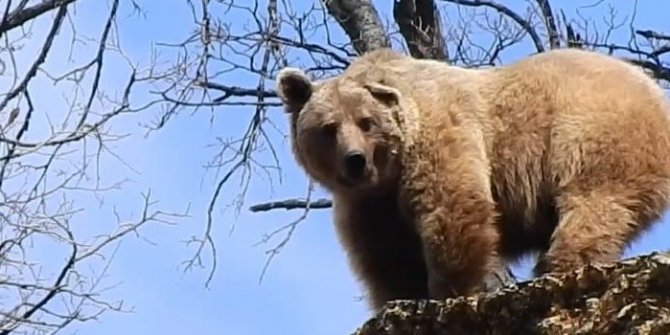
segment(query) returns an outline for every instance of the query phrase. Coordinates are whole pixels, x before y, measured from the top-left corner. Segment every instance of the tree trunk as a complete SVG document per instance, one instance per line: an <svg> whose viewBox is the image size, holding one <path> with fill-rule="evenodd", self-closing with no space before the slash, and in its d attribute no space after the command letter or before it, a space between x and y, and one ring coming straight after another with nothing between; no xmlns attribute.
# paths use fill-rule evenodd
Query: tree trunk
<svg viewBox="0 0 670 335"><path fill-rule="evenodd" d="M356 331L354 335L409 334L415 335L432 334L510 334L642 334L665 335L670 334L670 253L655 253L610 264L587 266L573 273L557 276L545 276L491 293L442 301L397 301L388 303L381 311Z"/></svg>

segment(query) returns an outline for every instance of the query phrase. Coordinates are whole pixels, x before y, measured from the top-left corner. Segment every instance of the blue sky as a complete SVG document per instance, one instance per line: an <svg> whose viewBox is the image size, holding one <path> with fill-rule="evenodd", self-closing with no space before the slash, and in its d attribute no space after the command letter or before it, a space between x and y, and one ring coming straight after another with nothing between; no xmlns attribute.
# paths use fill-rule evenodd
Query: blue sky
<svg viewBox="0 0 670 335"><path fill-rule="evenodd" d="M113 224L111 205L130 218L140 210L140 192L150 189L160 208L181 212L189 203L191 216L175 226L153 225L142 230L142 234L156 245L132 237L125 239L115 257L105 282L118 285L105 293L107 297L123 299L134 311L129 314L106 313L98 321L74 327L82 334L163 334L184 333L211 334L255 334L278 333L305 334L348 334L369 317L366 304L359 299L361 292L349 269L332 227L329 210L313 211L299 227L286 248L273 261L262 283L258 280L265 261L267 245L253 246L264 234L296 218L300 211L251 213L245 209L255 203L304 195L308 183L304 175L295 165L287 142L275 135L276 146L283 169L283 184L275 183L273 191L261 179L252 184L243 209L238 216L233 209L224 210L239 190L236 179L224 189L224 196L217 210L213 234L217 245L218 267L209 289L204 287L208 269L184 273L180 263L192 255L193 250L182 242L192 236L202 234L208 203L216 178L203 168L214 152L208 145L217 137L240 136L252 112L244 108L225 108L212 113L183 114L172 120L164 129L145 138L138 132L115 145L115 150L137 173L109 155L102 161L102 174L108 181L128 176L132 180L123 190L106 195L101 207L90 196L80 198L80 205L88 209L74 219L80 229L91 232ZM147 19L130 16L130 1L124 1L118 19L121 45L132 61L147 64L153 42L174 42L182 39L195 27L183 0L143 1ZM632 255L670 247L670 225L666 214L665 222L644 236L626 254ZM97 37L106 13L92 1L82 1L73 20L87 33ZM640 3L636 19L640 27L670 30L663 14L670 9L670 4L659 1L653 5ZM106 88L113 89L125 81L128 69L120 57L111 57L103 74ZM150 113L120 119L114 126L117 131L131 132L139 123L153 120L156 114ZM271 119L286 133L287 121L281 109L271 110ZM63 100L46 83L38 86L48 98ZM225 15L220 19L242 25L249 17ZM227 84L247 83L248 79L231 75L227 77ZM622 14L628 12L628 2L612 1ZM561 2L569 15L577 1ZM523 274L527 273L529 262L516 269ZM606 7L588 14L598 17ZM56 68L64 58L50 60ZM39 104L45 109L50 102L44 98ZM315 196L326 196L320 188ZM390 8L381 10L383 15L388 15ZM386 7L386 2L376 1Z"/></svg>

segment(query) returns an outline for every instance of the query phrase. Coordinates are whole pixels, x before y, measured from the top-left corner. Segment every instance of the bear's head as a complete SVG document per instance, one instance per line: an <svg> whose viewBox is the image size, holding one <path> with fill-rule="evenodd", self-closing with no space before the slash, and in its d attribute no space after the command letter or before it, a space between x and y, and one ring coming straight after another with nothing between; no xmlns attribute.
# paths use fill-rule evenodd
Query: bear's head
<svg viewBox="0 0 670 335"><path fill-rule="evenodd" d="M293 68L283 68L276 79L276 90L290 118L290 132L292 148L297 161L311 178L332 192L349 194L353 196L387 189L394 186L399 172L398 156L400 151L400 140L398 134L398 125L394 117L399 112L400 91L384 84L383 80L372 80L364 76L349 76L343 75L317 82L311 81L303 71Z"/></svg>

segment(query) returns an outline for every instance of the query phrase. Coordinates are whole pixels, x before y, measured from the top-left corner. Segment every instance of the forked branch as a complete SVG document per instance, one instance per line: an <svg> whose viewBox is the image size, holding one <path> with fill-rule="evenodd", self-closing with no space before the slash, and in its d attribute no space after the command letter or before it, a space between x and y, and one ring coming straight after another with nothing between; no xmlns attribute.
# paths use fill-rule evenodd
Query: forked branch
<svg viewBox="0 0 670 335"><path fill-rule="evenodd" d="M433 0L395 0L393 10L394 19L398 25L401 34L405 40L411 55L417 58L445 60L448 58L448 52L446 48L441 26L439 11Z"/></svg>

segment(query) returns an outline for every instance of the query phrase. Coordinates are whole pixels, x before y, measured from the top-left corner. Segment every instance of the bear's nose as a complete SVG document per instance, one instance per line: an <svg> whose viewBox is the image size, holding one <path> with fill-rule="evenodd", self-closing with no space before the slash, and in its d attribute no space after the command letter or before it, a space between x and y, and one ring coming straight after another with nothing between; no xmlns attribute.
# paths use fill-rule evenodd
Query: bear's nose
<svg viewBox="0 0 670 335"><path fill-rule="evenodd" d="M363 176L365 170L366 164L366 160L365 156L363 152L358 150L353 150L346 153L344 159L345 168L347 177L351 179L357 179Z"/></svg>

